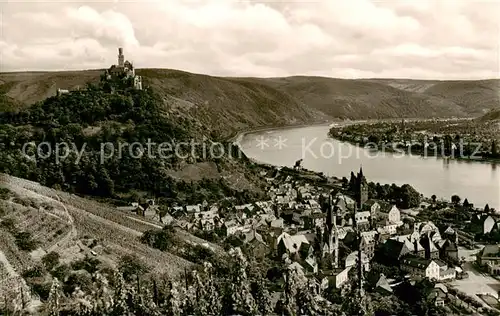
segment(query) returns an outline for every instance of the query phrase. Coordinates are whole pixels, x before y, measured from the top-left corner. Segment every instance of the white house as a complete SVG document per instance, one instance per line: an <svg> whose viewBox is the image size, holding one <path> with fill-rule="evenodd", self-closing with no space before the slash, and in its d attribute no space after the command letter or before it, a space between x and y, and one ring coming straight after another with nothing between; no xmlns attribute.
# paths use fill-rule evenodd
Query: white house
<svg viewBox="0 0 500 316"><path fill-rule="evenodd" d="M231 220L224 222L224 225L223 225L226 231L226 236L229 236L234 234L239 230L241 230L241 228L239 224L236 220Z"/></svg>
<svg viewBox="0 0 500 316"><path fill-rule="evenodd" d="M356 222L357 224L361 224L369 222L369 221L371 215L369 211L364 211L360 212L356 212L355 216Z"/></svg>
<svg viewBox="0 0 500 316"><path fill-rule="evenodd" d="M351 268L352 267L347 267L339 272L335 275L334 276L334 284L337 289L342 287L349 279L349 272Z"/></svg>
<svg viewBox="0 0 500 316"><path fill-rule="evenodd" d="M309 244L309 242L306 237L305 235L289 235L288 233L284 232L277 238L277 244L278 252L281 254L285 253L289 253L289 254L298 252L303 244Z"/></svg>
<svg viewBox="0 0 500 316"><path fill-rule="evenodd" d="M373 200L369 200L364 203L364 205L365 209L370 212L371 216L375 217L378 212L379 212L381 207L379 203L377 201Z"/></svg>
<svg viewBox="0 0 500 316"><path fill-rule="evenodd" d="M433 260L427 260L422 258L416 257L408 257L401 260L401 267L403 270L419 276L425 277L432 280L440 280L440 276L441 270L440 266Z"/></svg>
<svg viewBox="0 0 500 316"><path fill-rule="evenodd" d="M387 221L391 224L395 224L400 225L402 224L401 219L401 214L398 208L394 205L387 207L385 207L380 209L383 216L387 217Z"/></svg>
<svg viewBox="0 0 500 316"><path fill-rule="evenodd" d="M483 233L486 234L491 232L495 225L495 221L492 216L489 216L485 218L483 224Z"/></svg>

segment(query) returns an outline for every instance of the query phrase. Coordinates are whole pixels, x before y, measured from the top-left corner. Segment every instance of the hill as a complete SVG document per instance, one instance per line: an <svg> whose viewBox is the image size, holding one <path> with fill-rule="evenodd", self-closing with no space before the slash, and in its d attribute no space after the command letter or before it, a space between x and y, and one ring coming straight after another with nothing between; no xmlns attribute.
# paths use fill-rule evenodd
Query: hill
<svg viewBox="0 0 500 316"><path fill-rule="evenodd" d="M478 118L478 120L482 122L495 121L500 121L500 109L495 109L497 110L492 110L484 115Z"/></svg>
<svg viewBox="0 0 500 316"><path fill-rule="evenodd" d="M425 94L396 88L386 83L367 80L352 80L317 77L291 77L289 78L282 78L268 79L266 82L277 89L288 92L305 104L309 105L332 117L337 117L353 119L361 119L394 118L405 117L412 118L419 117L464 116L468 114L459 106L445 98L429 96Z"/></svg>
<svg viewBox="0 0 500 316"><path fill-rule="evenodd" d="M33 105L15 112L0 112L0 172L39 182L43 185L81 194L121 200L134 199L143 194L166 198L169 202L200 203L206 200L218 200L225 197L233 197L242 202L249 197L262 195L265 182L258 176L257 167L247 168L252 165L240 151L229 142L219 142L220 146L212 147L212 138L205 127L186 115L173 116L172 107L162 102L162 95L155 93L152 89L136 90L120 79L115 82L101 81L97 84L90 84L83 90L48 98ZM62 143L71 144L68 153L60 147ZM42 143L46 144L45 150L38 147ZM26 143L31 144L26 151Z"/></svg>
<svg viewBox="0 0 500 316"><path fill-rule="evenodd" d="M242 129L266 126L277 126L321 122L335 118L365 119L375 118L475 116L481 115L498 105L499 100L498 89L500 84L500 80L464 81L442 81L387 79L366 79L354 80L301 76L282 78L237 78L217 77L167 69L138 69L137 74L144 77L145 85L151 86L162 98L167 113L174 118L180 117L195 121L201 128L221 137L227 137ZM66 89L74 89L84 87L87 81L99 81L100 69L86 71L11 73L0 74L0 105L5 109L19 108L55 95L57 88Z"/></svg>

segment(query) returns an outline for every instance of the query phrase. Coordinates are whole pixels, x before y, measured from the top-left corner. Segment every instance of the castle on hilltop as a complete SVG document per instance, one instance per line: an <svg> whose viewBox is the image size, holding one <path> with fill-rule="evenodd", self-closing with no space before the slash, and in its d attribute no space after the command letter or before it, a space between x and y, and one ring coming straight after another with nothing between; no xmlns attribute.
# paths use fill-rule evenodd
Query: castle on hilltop
<svg viewBox="0 0 500 316"><path fill-rule="evenodd" d="M123 52L123 48L119 47L118 50L118 64L111 66L105 73L107 79L110 80L113 78L133 79L133 86L135 89L142 90L142 77L135 74L135 70L133 64L124 58Z"/></svg>

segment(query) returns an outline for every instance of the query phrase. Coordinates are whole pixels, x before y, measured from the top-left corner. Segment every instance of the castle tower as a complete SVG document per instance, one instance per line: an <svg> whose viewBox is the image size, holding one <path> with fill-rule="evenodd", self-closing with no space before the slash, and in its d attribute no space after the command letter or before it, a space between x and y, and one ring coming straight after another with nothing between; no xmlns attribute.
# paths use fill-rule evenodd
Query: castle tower
<svg viewBox="0 0 500 316"><path fill-rule="evenodd" d="M119 54L118 55L118 67L124 67L124 61L123 48L120 47L118 50Z"/></svg>

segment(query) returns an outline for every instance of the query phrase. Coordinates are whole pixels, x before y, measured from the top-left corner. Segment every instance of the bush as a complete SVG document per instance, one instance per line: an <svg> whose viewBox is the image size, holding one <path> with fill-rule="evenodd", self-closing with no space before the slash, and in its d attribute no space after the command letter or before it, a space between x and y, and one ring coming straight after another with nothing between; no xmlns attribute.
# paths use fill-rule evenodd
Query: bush
<svg viewBox="0 0 500 316"><path fill-rule="evenodd" d="M71 272L71 268L66 264L61 264L55 268L50 272L52 276L63 282L67 279L66 278Z"/></svg>
<svg viewBox="0 0 500 316"><path fill-rule="evenodd" d="M51 252L47 254L42 258L42 262L47 270L51 270L56 266L58 265L60 256L58 253L54 252Z"/></svg>
<svg viewBox="0 0 500 316"><path fill-rule="evenodd" d="M35 266L35 267L25 270L22 274L23 277L26 278L37 278L42 277L45 275L45 271L43 267L39 266Z"/></svg>
<svg viewBox="0 0 500 316"><path fill-rule="evenodd" d="M75 262L72 265L73 270L85 270L90 273L94 273L98 271L98 266L101 262L97 259L87 256L83 259Z"/></svg>
<svg viewBox="0 0 500 316"><path fill-rule="evenodd" d="M10 198L10 197L14 195L13 194L8 188L0 188L0 199L6 200Z"/></svg>
<svg viewBox="0 0 500 316"><path fill-rule="evenodd" d="M154 230L156 229L145 231L141 237L141 241L149 246L160 250L165 252L169 248L175 244L175 230L170 226L166 226L161 230Z"/></svg>
<svg viewBox="0 0 500 316"><path fill-rule="evenodd" d="M0 223L1 226L10 232L13 233L16 231L16 228L14 219L10 218L4 218Z"/></svg>
<svg viewBox="0 0 500 316"><path fill-rule="evenodd" d="M17 246L22 250L27 251L31 251L35 250L38 246L38 242L33 239L31 234L28 232L20 232L15 235L15 241Z"/></svg>
<svg viewBox="0 0 500 316"><path fill-rule="evenodd" d="M141 262L137 256L133 255L126 255L121 257L119 263L119 270L122 274L125 280L130 282L135 276L139 276L143 274L147 271L146 266Z"/></svg>
<svg viewBox="0 0 500 316"><path fill-rule="evenodd" d="M68 278L63 287L63 291L67 294L70 294L74 292L77 287L78 287L83 291L89 293L92 289L92 279L90 275L86 272L73 272Z"/></svg>

